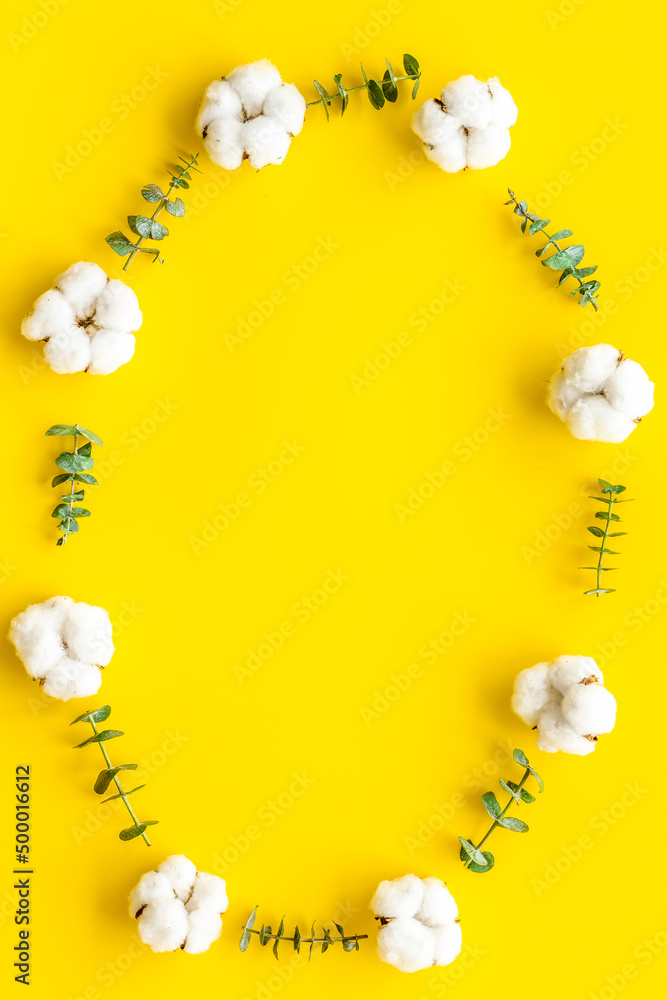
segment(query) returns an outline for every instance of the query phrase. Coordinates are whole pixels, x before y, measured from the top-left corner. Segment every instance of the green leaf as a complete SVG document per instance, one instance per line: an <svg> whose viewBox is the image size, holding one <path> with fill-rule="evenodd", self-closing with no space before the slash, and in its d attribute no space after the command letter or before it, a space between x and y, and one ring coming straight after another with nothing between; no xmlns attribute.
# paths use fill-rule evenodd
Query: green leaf
<svg viewBox="0 0 667 1000"><path fill-rule="evenodd" d="M53 477L51 485L54 487L61 484L65 482L72 482L74 477L68 474L60 474Z"/></svg>
<svg viewBox="0 0 667 1000"><path fill-rule="evenodd" d="M612 487L613 494L617 494L626 491L626 487L622 485L616 485Z"/></svg>
<svg viewBox="0 0 667 1000"><path fill-rule="evenodd" d="M500 777L499 782L501 786L507 793L511 795L514 800L519 804L521 803L521 795L515 783L511 782L506 782Z"/></svg>
<svg viewBox="0 0 667 1000"><path fill-rule="evenodd" d="M540 219L536 221L531 223L529 230L529 234L532 235L542 230L550 223L551 219Z"/></svg>
<svg viewBox="0 0 667 1000"><path fill-rule="evenodd" d="M103 441L93 432L84 428L79 425L76 425L77 429L77 433L83 436L88 439L88 441L93 443L101 447L103 446Z"/></svg>
<svg viewBox="0 0 667 1000"><path fill-rule="evenodd" d="M301 934L298 927L296 925L293 939L294 945L294 950L298 952L300 951Z"/></svg>
<svg viewBox="0 0 667 1000"><path fill-rule="evenodd" d="M569 277L573 274L573 268L566 268L562 273L559 279L557 286L558 287Z"/></svg>
<svg viewBox="0 0 667 1000"><path fill-rule="evenodd" d="M530 804L536 801L535 797L524 788L522 788L520 792L522 800L525 804Z"/></svg>
<svg viewBox="0 0 667 1000"><path fill-rule="evenodd" d="M103 803L109 802L116 799L124 798L145 787L145 783L128 791L121 793L115 794L103 800L102 799Z"/></svg>
<svg viewBox="0 0 667 1000"><path fill-rule="evenodd" d="M105 730L92 736L80 744L73 747L76 749L84 747L91 744L105 742L111 739L120 737L124 735L123 731L111 730Z"/></svg>
<svg viewBox="0 0 667 1000"><path fill-rule="evenodd" d="M73 425L61 424L57 424L52 426L45 432L45 436L74 436L77 432Z"/></svg>
<svg viewBox="0 0 667 1000"><path fill-rule="evenodd" d="M621 553L606 548L603 546L596 546L588 545L587 547L592 550L596 552L603 552L610 555L618 555Z"/></svg>
<svg viewBox="0 0 667 1000"><path fill-rule="evenodd" d="M130 241L122 232L117 231L105 237L105 242L110 246L113 251L122 257L126 256L133 252L136 248L135 244Z"/></svg>
<svg viewBox="0 0 667 1000"><path fill-rule="evenodd" d="M607 519L612 520L621 521L620 517L609 510L604 511L600 510L595 512L595 517L602 520L607 521Z"/></svg>
<svg viewBox="0 0 667 1000"><path fill-rule="evenodd" d="M79 448L77 453L86 457L90 457L91 455L92 446L90 441L87 441Z"/></svg>
<svg viewBox="0 0 667 1000"><path fill-rule="evenodd" d="M487 812L492 819L496 820L499 818L502 811L497 799L493 792L490 791L483 794L481 798L483 804Z"/></svg>
<svg viewBox="0 0 667 1000"><path fill-rule="evenodd" d="M271 927L269 926L262 925L259 934L259 941L262 946L266 946L271 938Z"/></svg>
<svg viewBox="0 0 667 1000"><path fill-rule="evenodd" d="M85 491L80 489L79 491L70 493L63 494L60 499L64 501L71 502L80 501L84 499Z"/></svg>
<svg viewBox="0 0 667 1000"><path fill-rule="evenodd" d="M90 510L82 507L73 507L69 513L69 516L76 518L91 516Z"/></svg>
<svg viewBox="0 0 667 1000"><path fill-rule="evenodd" d="M342 74L336 74L334 77L334 81L337 87L341 100L341 118L344 113L348 105L349 97L347 92L341 82Z"/></svg>
<svg viewBox="0 0 667 1000"><path fill-rule="evenodd" d="M529 762L524 752L517 747L513 752L513 757L516 762L525 768L529 768Z"/></svg>
<svg viewBox="0 0 667 1000"><path fill-rule="evenodd" d="M551 257L541 263L555 270L560 270L563 268L572 268L576 267L583 257L585 252L583 245L573 245L556 253Z"/></svg>
<svg viewBox="0 0 667 1000"><path fill-rule="evenodd" d="M344 939L342 943L345 952L350 952L356 948L358 948L358 943L353 939Z"/></svg>
<svg viewBox="0 0 667 1000"><path fill-rule="evenodd" d="M174 217L182 217L185 213L185 206L183 202L180 198L176 198L172 201L167 201L165 204L165 210Z"/></svg>
<svg viewBox="0 0 667 1000"><path fill-rule="evenodd" d="M278 952L278 947L284 933L284 922L285 918L283 914L276 936L273 947L273 953L276 959L280 958L279 957Z"/></svg>
<svg viewBox="0 0 667 1000"><path fill-rule="evenodd" d="M416 81L412 90L411 96L412 100L415 100L417 93L418 92L421 80L420 76Z"/></svg>
<svg viewBox="0 0 667 1000"><path fill-rule="evenodd" d="M593 274L598 268L598 265L581 268L577 268L574 272L578 277L583 278L587 277Z"/></svg>
<svg viewBox="0 0 667 1000"><path fill-rule="evenodd" d="M139 766L135 763L131 764L125 764L102 770L98 775L94 785L94 791L99 795L103 795L107 790L109 786L116 774L123 770L136 770Z"/></svg>
<svg viewBox="0 0 667 1000"><path fill-rule="evenodd" d="M614 532L612 533L608 533L608 538L618 537L623 536L629 534L626 532Z"/></svg>
<svg viewBox="0 0 667 1000"><path fill-rule="evenodd" d="M487 851L481 851L482 855L486 863L483 866L474 861L470 861L466 866L468 870L477 873L485 873L489 871L493 868L495 861L493 854ZM460 854L461 861L466 861L466 857L464 853L463 847L461 847Z"/></svg>
<svg viewBox="0 0 667 1000"><path fill-rule="evenodd" d="M377 110L381 110L385 103L385 96L382 89L375 80L369 80L367 90L369 100L372 106Z"/></svg>
<svg viewBox="0 0 667 1000"><path fill-rule="evenodd" d="M525 822L515 817L509 816L505 816L497 821L500 826L511 831L522 833L528 832L529 828Z"/></svg>
<svg viewBox="0 0 667 1000"><path fill-rule="evenodd" d="M97 480L93 476L83 473L75 474L72 478L76 481L83 482L89 485L99 485Z"/></svg>
<svg viewBox="0 0 667 1000"><path fill-rule="evenodd" d="M316 90L320 96L328 121L330 117L328 107L331 102L330 96L325 88L315 79L313 83Z"/></svg>
<svg viewBox="0 0 667 1000"><path fill-rule="evenodd" d="M420 71L419 63L415 57L407 53L403 55L403 64L406 75L411 76L419 75Z"/></svg>
<svg viewBox="0 0 667 1000"><path fill-rule="evenodd" d="M84 713L73 720L70 726L81 721L103 722L107 720L111 713L110 705L106 705L99 709Z"/></svg>
<svg viewBox="0 0 667 1000"><path fill-rule="evenodd" d="M141 193L145 200L151 203L156 203L163 199L165 196L161 189L156 184L148 184L143 187Z"/></svg>
<svg viewBox="0 0 667 1000"><path fill-rule="evenodd" d="M525 233L527 224L527 218L523 218L521 225L521 229L522 233Z"/></svg>
<svg viewBox="0 0 667 1000"><path fill-rule="evenodd" d="M79 528L78 523L74 519L67 518L60 523L59 528L63 533L68 534L72 534L78 532Z"/></svg>
<svg viewBox="0 0 667 1000"><path fill-rule="evenodd" d="M246 952L251 940L251 936L250 929L254 926L258 905L257 905L248 918L244 927L242 936L240 942L239 947L242 952Z"/></svg>
<svg viewBox="0 0 667 1000"><path fill-rule="evenodd" d="M76 455L72 453L62 452L56 459L56 465L67 472L74 473L79 473L93 467L94 463L93 459L80 452Z"/></svg>
<svg viewBox="0 0 667 1000"><path fill-rule="evenodd" d="M184 189L189 189L189 185L186 180L182 177L178 178L174 178L175 185L180 187Z"/></svg>
<svg viewBox="0 0 667 1000"><path fill-rule="evenodd" d="M561 239L566 238L573 235L573 231L568 229L564 229L557 232L550 238L552 241Z"/></svg>
<svg viewBox="0 0 667 1000"><path fill-rule="evenodd" d="M54 518L63 518L68 516L69 506L67 503L59 503L54 509L51 515Z"/></svg>
<svg viewBox="0 0 667 1000"><path fill-rule="evenodd" d="M159 222L142 215L128 216L128 223L132 231L145 238L150 238L156 240L161 240L169 234L169 230Z"/></svg>
<svg viewBox="0 0 667 1000"><path fill-rule="evenodd" d="M594 526L588 526L587 529L588 531L597 537L604 537L604 531L598 527Z"/></svg>
<svg viewBox="0 0 667 1000"><path fill-rule="evenodd" d="M382 91L387 101L391 103L396 103L398 96L398 90L390 75L389 71L386 70L382 80Z"/></svg>
<svg viewBox="0 0 667 1000"><path fill-rule="evenodd" d="M310 938L310 946L309 950L308 961L312 960L311 959L314 945L315 931L315 922L314 920L311 927Z"/></svg>
<svg viewBox="0 0 667 1000"><path fill-rule="evenodd" d="M129 841L141 835L145 832L147 825L154 825L143 822L123 830L119 834L119 838L123 841Z"/></svg>
<svg viewBox="0 0 667 1000"><path fill-rule="evenodd" d="M616 591L612 589L597 588L597 589L590 590L584 591L584 595L597 595L608 594Z"/></svg>
<svg viewBox="0 0 667 1000"><path fill-rule="evenodd" d="M344 937L345 935L344 929L342 925L334 921L334 925L336 928L338 932L341 937Z"/></svg>
<svg viewBox="0 0 667 1000"><path fill-rule="evenodd" d="M474 862L481 867L485 867L485 860L483 852L479 850L468 840L460 836L459 835L458 839L462 846L462 851L469 860Z"/></svg>

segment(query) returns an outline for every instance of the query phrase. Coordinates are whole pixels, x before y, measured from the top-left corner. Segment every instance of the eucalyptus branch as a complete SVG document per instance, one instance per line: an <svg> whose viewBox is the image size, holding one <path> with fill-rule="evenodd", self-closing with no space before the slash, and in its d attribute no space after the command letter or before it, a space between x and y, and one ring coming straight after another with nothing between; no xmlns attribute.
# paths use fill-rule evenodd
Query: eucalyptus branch
<svg viewBox="0 0 667 1000"><path fill-rule="evenodd" d="M349 95L359 91L366 90L369 101L375 110L380 110L386 102L395 103L398 97L398 83L404 81L415 81L412 91L412 100L416 98L421 78L421 72L418 61L408 53L403 55L403 64L406 76L396 76L390 62L386 59L387 68L380 82L368 78L361 63L361 73L364 83L355 87L347 88L342 84L342 74L336 74L333 79L336 86L336 92L330 95L319 81L314 80L314 86L320 97L305 106L309 107L323 105L328 120L331 102L341 98L341 117L348 106Z"/></svg>
<svg viewBox="0 0 667 1000"><path fill-rule="evenodd" d="M513 751L514 760L524 768L524 773L519 783L499 779L501 787L511 796L502 810L494 792L490 791L481 796L482 802L487 812L493 821L491 827L477 845L459 835L460 857L466 868L477 873L485 873L493 868L495 861L493 853L480 850L498 826L514 832L525 833L530 829L524 821L512 816L507 816L507 812L513 804L531 804L536 798L523 787L531 776L535 779L541 794L544 787L542 779L531 765L523 752L518 748Z"/></svg>
<svg viewBox="0 0 667 1000"><path fill-rule="evenodd" d="M303 937L297 925L292 936L285 935L284 915L275 935L270 925L264 925L258 930L254 928L258 906L256 906L245 923L239 945L240 951L245 952L250 944L252 935L257 935L262 946L266 946L273 939L273 951L275 958L279 958L278 949L281 941L291 942L295 951L299 952L302 944L310 945L308 957L309 962L315 945L321 945L321 953L326 952L328 948L336 943L341 943L344 951L349 952L359 949L359 940L368 938L367 934L346 935L341 924L334 922L339 936L332 936L327 928L323 928L321 937L315 936L315 922L311 925L310 937Z"/></svg>
<svg viewBox="0 0 667 1000"><path fill-rule="evenodd" d="M61 501L53 510L52 517L61 519L58 526L63 535L55 543L60 546L64 545L69 535L79 531L78 519L90 516L90 511L86 508L74 505L84 500L85 492L83 487L76 487L78 483L98 485L97 480L87 473L95 465L91 455L91 447L92 443L102 447L104 442L95 434L79 425L56 424L45 432L46 436L74 436L73 452L62 452L56 459L56 465L65 471L52 479L52 488L65 483L70 483L70 492L61 496ZM87 442L79 448L78 444L79 437L85 438Z"/></svg>
<svg viewBox="0 0 667 1000"><path fill-rule="evenodd" d="M602 541L598 546L588 545L589 549L598 553L598 561L596 566L580 567L580 569L593 569L596 573L596 588L584 591L584 595L600 595L615 592L614 588L601 588L601 572L616 570L618 567L602 566L604 555L618 555L619 553L607 548L606 543L608 539L625 535L628 532L609 532L613 522L620 522L621 518L613 512L613 506L618 503L632 502L632 498L624 500L617 500L617 494L625 491L627 487L620 485L613 485L602 479L597 479L602 487L601 492L604 496L592 496L588 498L607 504L607 509L596 512L595 517L604 522L604 529L597 526L588 526L587 530Z"/></svg>
<svg viewBox="0 0 667 1000"><path fill-rule="evenodd" d="M551 245L556 253L541 262L543 266L562 271L557 285L559 286L570 277L575 278L579 286L570 293L570 297L579 295L579 306L586 306L589 302L597 312L597 293L602 284L597 280L586 280L597 270L597 266L581 267L577 266L584 257L585 250L583 245L571 245L562 249L558 241L572 236L574 231L567 229L560 230L551 236L544 231L551 219L541 219L538 215L528 212L526 201L517 201L513 191L508 188L510 199L504 205L514 205L514 213L522 218L521 230L524 234L530 221L529 236L541 232L548 239L545 246L536 251L535 255L540 258Z"/></svg>
<svg viewBox="0 0 667 1000"><path fill-rule="evenodd" d="M119 793L106 798L103 802L122 799L133 821L133 826L120 831L119 838L125 842L141 836L147 846L152 846L145 832L148 826L156 825L158 821L139 821L129 801L129 796L146 786L142 784L126 792L123 788L117 775L121 770L136 770L139 765L135 763L112 766L105 744L108 740L123 736L123 732L115 730L98 731L97 724L107 720L111 712L110 706L106 705L98 710L85 713L77 717L70 725L85 721L89 722L93 730L93 735L73 748L79 749L95 743L99 745L107 766L99 774L94 785L94 791L101 796L105 793L113 781Z"/></svg>
<svg viewBox="0 0 667 1000"><path fill-rule="evenodd" d="M197 163L199 154L193 154L188 161L179 156L183 165L179 164L171 175L166 193L156 184L148 184L143 187L141 193L144 199L150 203L156 203L156 207L151 216L139 215L128 216L127 221L130 228L138 238L135 243L121 231L116 231L105 238L106 243L121 257L127 257L123 270L128 269L139 252L153 255L154 261L164 262L158 248L142 246L146 238L160 241L170 234L168 228L156 220L163 210L175 217L182 217L185 213L185 206L182 200L176 197L171 200L171 196L179 189L188 189L191 178L190 170L198 170Z"/></svg>

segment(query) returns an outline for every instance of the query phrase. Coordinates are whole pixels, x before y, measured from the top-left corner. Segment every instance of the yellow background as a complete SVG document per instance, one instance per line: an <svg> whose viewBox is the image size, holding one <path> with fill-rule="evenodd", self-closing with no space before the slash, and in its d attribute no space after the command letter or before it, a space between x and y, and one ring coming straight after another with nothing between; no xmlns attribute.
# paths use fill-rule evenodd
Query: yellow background
<svg viewBox="0 0 667 1000"><path fill-rule="evenodd" d="M3 82L2 317L4 444L2 630L28 604L60 593L108 608L116 627L117 649L98 698L64 705L41 697L4 639L0 680L3 711L0 981L12 991L12 771L26 761L33 769L33 996L40 998L158 996L427 998L505 993L546 997L654 996L665 968L663 736L664 724L664 411L661 402L624 446L577 442L543 406L544 384L563 355L583 343L609 341L638 359L660 386L665 380L661 261L663 161L657 146L664 85L657 7L594 0L453 5L421 2L322 5L245 0L225 4L70 1L45 18L37 0L20 0L2 13ZM226 175L207 160L165 242L165 266L138 259L127 276L145 313L134 360L111 377L60 376L40 367L40 351L19 336L19 322L37 296L74 260L93 260L118 277L122 263L102 240L142 209L141 184L164 182L168 159L201 148L191 125L204 86L239 63L267 56L312 99L312 78L359 83L358 58L376 75L386 54L397 67L405 50L424 66L420 102L463 73L500 76L521 109L508 156L496 169L447 176L419 155L408 88L379 114L358 94L343 120L314 108L282 167ZM407 976L377 961L373 939L351 956L336 950L295 967L253 944L244 956L237 948L241 925L256 902L261 923L343 920L347 930L375 934L368 901L379 880L409 871L444 877L459 903L467 951L457 966ZM508 703L517 670L565 652L595 654L620 705L617 727L589 758L542 755ZM177 851L210 871L234 854L225 873L231 902L221 940L204 956L142 954L126 910L125 895L142 873ZM102 763L96 748L73 752L86 727L66 728L77 713L108 701L125 738L110 745L113 760L142 760L147 787L133 799L141 817L159 819L152 848L118 841L124 809L101 814L91 785ZM494 833L495 870L485 878L462 870L456 836L481 837L487 825L478 794L519 769L493 763L505 742L523 747L546 778L546 794L520 813L532 826L528 836ZM93 516L65 549L56 549L50 482L58 447L43 431L60 421L80 421L104 437L96 462L102 485L87 496ZM539 240L523 237L503 199L508 185L581 240L603 283L599 317L577 307L533 256ZM596 506L583 498L603 473L628 486L627 528L611 597L582 597L593 582L585 528ZM242 685L233 668L286 620L295 623L294 634ZM453 457L457 472L402 524L395 510L431 471ZM197 555L191 541L241 491L253 503ZM285 300L232 352L224 338L277 289ZM247 480L280 456L284 439L305 449L260 495ZM306 623L293 608L339 569L349 578ZM476 619L431 666L418 651L450 626L457 612ZM404 330L413 341L365 387L351 380ZM414 662L423 673L368 725L361 715ZM508 416L494 432L482 432L491 408ZM311 256L320 239L335 245L314 268ZM69 147L80 145L80 163L62 172ZM422 308L432 317L421 333L409 318ZM296 771L311 785L299 796L289 792ZM435 318L442 290L460 290ZM465 437L483 442L466 461ZM151 68L160 83L141 90Z"/></svg>

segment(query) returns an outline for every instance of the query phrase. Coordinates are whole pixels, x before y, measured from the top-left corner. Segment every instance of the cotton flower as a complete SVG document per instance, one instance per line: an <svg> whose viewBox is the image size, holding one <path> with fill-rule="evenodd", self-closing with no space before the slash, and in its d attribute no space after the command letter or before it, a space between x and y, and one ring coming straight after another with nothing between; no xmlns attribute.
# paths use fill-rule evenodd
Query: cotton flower
<svg viewBox="0 0 667 1000"><path fill-rule="evenodd" d="M66 701L72 698L87 697L97 692L102 684L101 668L107 666L113 655L112 628L108 613L104 609L81 602L76 602L68 596L58 596L39 604L31 605L11 621L9 637L30 676L39 680L48 695Z"/></svg>
<svg viewBox="0 0 667 1000"><path fill-rule="evenodd" d="M80 262L73 265L56 279L55 286L37 299L30 314L23 321L21 331L28 340L45 342L44 357L54 372L65 374L86 371L91 374L108 374L128 362L134 354L135 340L133 333L141 326L142 316L135 293L120 280L110 279L96 263Z"/></svg>
<svg viewBox="0 0 667 1000"><path fill-rule="evenodd" d="M287 154L292 138L303 128L306 106L305 100L294 85L283 83L278 70L267 59L237 67L227 76L210 84L205 93L196 122L197 129L202 135L208 154L215 163L228 170L235 169L247 158L254 169L260 169L270 164L281 164Z"/></svg>
<svg viewBox="0 0 667 1000"><path fill-rule="evenodd" d="M413 117L412 127L424 144L427 157L447 172L456 172L465 168L480 169L495 165L506 156L511 144L509 129L517 120L517 108L510 94L495 77L483 82L470 75L465 75L445 86L441 93L441 98L427 100Z"/></svg>
<svg viewBox="0 0 667 1000"><path fill-rule="evenodd" d="M449 965L460 953L462 941L456 902L443 882L434 877L420 878L412 873L395 880L381 882L371 902L371 907L382 924L378 934L378 953L381 959L404 972L414 972L437 965Z"/></svg>
<svg viewBox="0 0 667 1000"><path fill-rule="evenodd" d="M650 381L644 369L636 362L624 356L622 352L606 343L580 348L566 358L550 382L547 404L566 424L576 439L595 440L613 443L624 441L653 406L654 383Z"/></svg>
<svg viewBox="0 0 667 1000"><path fill-rule="evenodd" d="M194 954L205 952L220 935L222 928L221 914L227 911L228 903L225 881L219 877L198 871L193 863L183 855L171 855L154 871L144 874L129 896L129 913L138 920L138 929L141 940L156 952L173 951L178 949Z"/></svg>
<svg viewBox="0 0 667 1000"><path fill-rule="evenodd" d="M587 755L595 749L598 736L613 731L616 718L616 700L604 686L602 673L593 659L585 656L561 656L552 662L544 662L520 672L516 679L512 700L512 709L527 725L538 729L537 748L551 753L559 751L579 755Z"/></svg>

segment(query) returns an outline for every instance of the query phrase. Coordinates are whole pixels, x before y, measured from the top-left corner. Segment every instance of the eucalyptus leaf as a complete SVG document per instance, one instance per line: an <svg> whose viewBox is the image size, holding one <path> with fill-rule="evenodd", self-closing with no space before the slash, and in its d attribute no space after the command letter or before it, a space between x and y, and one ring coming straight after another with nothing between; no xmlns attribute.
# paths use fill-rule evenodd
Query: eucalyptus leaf
<svg viewBox="0 0 667 1000"><path fill-rule="evenodd" d="M71 436L76 435L77 431L74 425L61 424L57 424L52 426L45 432L45 436Z"/></svg>
<svg viewBox="0 0 667 1000"><path fill-rule="evenodd" d="M109 705L105 705L100 709L84 713L73 720L69 725L73 725L81 721L91 721L95 723L103 722L107 720L111 713L111 709Z"/></svg>

